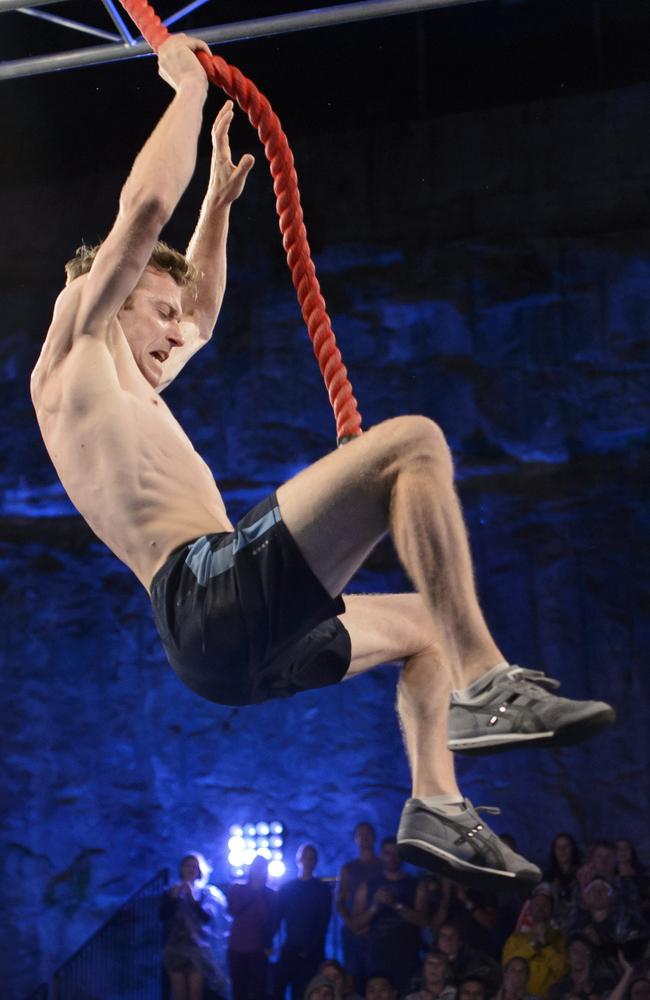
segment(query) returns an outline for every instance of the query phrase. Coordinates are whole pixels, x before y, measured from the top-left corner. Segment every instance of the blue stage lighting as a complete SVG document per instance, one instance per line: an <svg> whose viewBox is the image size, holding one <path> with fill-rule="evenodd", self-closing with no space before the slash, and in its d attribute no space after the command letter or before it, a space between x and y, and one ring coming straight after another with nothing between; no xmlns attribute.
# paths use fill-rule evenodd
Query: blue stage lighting
<svg viewBox="0 0 650 1000"><path fill-rule="evenodd" d="M287 872L283 859L284 835L284 825L275 819L273 822L262 821L255 823L232 824L229 829L228 850L228 862L231 872L231 877L240 878L245 874L257 855L269 860L269 875L273 878L279 878Z"/></svg>

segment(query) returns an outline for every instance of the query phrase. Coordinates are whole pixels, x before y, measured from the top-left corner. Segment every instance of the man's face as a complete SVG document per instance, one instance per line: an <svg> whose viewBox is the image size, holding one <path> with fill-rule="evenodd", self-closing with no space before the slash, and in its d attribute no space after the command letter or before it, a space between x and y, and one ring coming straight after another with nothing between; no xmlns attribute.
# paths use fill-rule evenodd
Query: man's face
<svg viewBox="0 0 650 1000"><path fill-rule="evenodd" d="M375 846L376 838L375 832L372 826L367 823L361 823L357 828L354 835L354 839L359 851L373 851Z"/></svg>
<svg viewBox="0 0 650 1000"><path fill-rule="evenodd" d="M423 972L425 985L432 984L438 984L445 981L449 968L448 960L445 955L430 954L425 957L423 968Z"/></svg>
<svg viewBox="0 0 650 1000"><path fill-rule="evenodd" d="M342 970L337 967L339 966L331 965L324 965L321 969L321 974L330 979L337 989L342 992L344 984L344 976Z"/></svg>
<svg viewBox="0 0 650 1000"><path fill-rule="evenodd" d="M316 850L312 845L303 845L300 849L297 856L297 863L304 873L311 875L316 866L318 858Z"/></svg>
<svg viewBox="0 0 650 1000"><path fill-rule="evenodd" d="M181 290L170 274L148 267L144 272L140 281L119 313L118 317L137 366L142 374L153 388L157 388L163 377L165 362L174 348L184 343L179 324L182 316Z"/></svg>
<svg viewBox="0 0 650 1000"><path fill-rule="evenodd" d="M594 849L591 860L595 874L599 875L610 880L614 877L616 866L616 856L613 848L605 845L600 845Z"/></svg>
<svg viewBox="0 0 650 1000"><path fill-rule="evenodd" d="M393 874L400 871L401 867L401 862L396 843L385 843L381 849L381 858L382 866L385 872Z"/></svg>
<svg viewBox="0 0 650 1000"><path fill-rule="evenodd" d="M611 904L612 892L611 887L605 882L601 880L596 880L588 885L585 891L584 896L587 909L594 911L605 910L609 908Z"/></svg>
<svg viewBox="0 0 650 1000"><path fill-rule="evenodd" d="M525 995L529 974L528 967L525 961L516 957L510 960L504 972L503 978L504 984L511 995Z"/></svg>
<svg viewBox="0 0 650 1000"><path fill-rule="evenodd" d="M266 884L268 873L268 863L264 857L257 855L253 861L249 869L249 875L248 880L251 885L256 888L260 888Z"/></svg>
<svg viewBox="0 0 650 1000"><path fill-rule="evenodd" d="M309 992L309 1000L334 1000L334 987L331 985L323 984L316 987Z"/></svg>
<svg viewBox="0 0 650 1000"><path fill-rule="evenodd" d="M572 941L567 950L567 959L570 970L576 973L582 973L590 968L591 955L590 950L584 942L580 941Z"/></svg>
<svg viewBox="0 0 650 1000"><path fill-rule="evenodd" d="M397 995L396 992L385 978L377 976L370 979L367 984L365 993L364 1000L396 1000Z"/></svg>
<svg viewBox="0 0 650 1000"><path fill-rule="evenodd" d="M549 920L553 911L553 897L544 892L538 892L533 895L530 901L530 916L533 923L542 923Z"/></svg>
<svg viewBox="0 0 650 1000"><path fill-rule="evenodd" d="M476 980L468 980L461 985L458 994L458 1000L485 1000L485 989L484 984Z"/></svg>
<svg viewBox="0 0 650 1000"><path fill-rule="evenodd" d="M444 925L439 929L438 940L438 948L442 951L451 959L455 958L460 948L460 939L457 929L449 925Z"/></svg>

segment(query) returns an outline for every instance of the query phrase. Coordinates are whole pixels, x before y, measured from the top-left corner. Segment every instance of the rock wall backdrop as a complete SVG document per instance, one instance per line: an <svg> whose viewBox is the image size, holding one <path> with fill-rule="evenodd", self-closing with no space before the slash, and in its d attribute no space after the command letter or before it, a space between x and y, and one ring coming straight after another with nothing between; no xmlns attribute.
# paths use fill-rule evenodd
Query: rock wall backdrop
<svg viewBox="0 0 650 1000"><path fill-rule="evenodd" d="M389 21L370 34L379 64L362 87L328 84L326 65L312 66L314 54L332 58L323 38L271 42L264 62L261 42L229 52L288 118L318 272L367 427L397 413L424 413L442 424L453 447L483 605L498 641L514 661L557 675L568 695L610 698L619 713L619 725L583 747L458 763L464 788L473 799L503 807L497 830L514 832L523 851L544 863L552 835L565 828L582 842L624 834L648 851L648 710L649 586L648 427L650 423L650 83L562 89L562 66L546 94L485 98L478 70L462 109L436 99L435 53L441 21L422 17L392 63ZM305 837L319 844L321 874L333 875L352 850L351 828L361 818L392 834L408 787L408 772L393 711L397 668L389 667L342 686L258 707L230 709L203 702L175 679L158 646L144 590L85 527L62 493L40 440L28 396L28 380L67 259L78 243L106 233L129 162L168 98L148 62L2 85L7 127L0 281L3 311L0 559L3 771L0 837L3 873L2 997L18 1000L84 941L135 888L190 847L204 851L224 882L227 829L234 821L277 817L288 825L290 851ZM277 234L270 181L261 155L246 192L232 213L229 285L216 336L167 394L170 405L214 471L233 517L334 445L334 423L292 292ZM409 586L387 541L352 582L350 590L389 591ZM204 141L197 176L166 236L181 246L189 236L207 173L208 147ZM327 36L341 42L342 75L353 73L356 30ZM235 150L258 149L245 121L232 131ZM206 115L214 114L220 100L212 94Z"/></svg>

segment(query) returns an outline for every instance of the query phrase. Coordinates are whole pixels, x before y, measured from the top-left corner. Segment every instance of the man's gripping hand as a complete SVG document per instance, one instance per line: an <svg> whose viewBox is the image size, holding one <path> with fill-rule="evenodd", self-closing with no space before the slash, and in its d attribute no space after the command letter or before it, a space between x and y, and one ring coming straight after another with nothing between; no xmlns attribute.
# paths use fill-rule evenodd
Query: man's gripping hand
<svg viewBox="0 0 650 1000"><path fill-rule="evenodd" d="M208 195L212 199L215 206L228 205L238 198L242 191L247 177L254 164L255 160L251 154L245 154L236 166L232 163L228 132L234 116L233 102L229 99L218 113L212 128L212 155Z"/></svg>
<svg viewBox="0 0 650 1000"><path fill-rule="evenodd" d="M160 76L177 92L183 84L194 82L203 83L207 90L208 80L204 69L194 54L201 51L211 55L208 44L201 40L181 33L172 35L161 45L158 55L158 66Z"/></svg>

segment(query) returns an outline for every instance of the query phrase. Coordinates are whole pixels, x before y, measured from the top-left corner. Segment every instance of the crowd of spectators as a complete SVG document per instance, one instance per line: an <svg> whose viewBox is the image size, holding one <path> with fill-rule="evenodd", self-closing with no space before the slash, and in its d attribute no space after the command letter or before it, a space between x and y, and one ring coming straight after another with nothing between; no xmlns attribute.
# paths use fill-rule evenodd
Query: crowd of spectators
<svg viewBox="0 0 650 1000"><path fill-rule="evenodd" d="M394 837L384 837L377 852L373 827L362 821L354 832L357 855L341 867L335 888L315 875L319 855L314 845L302 845L297 855L298 877L273 890L267 885L265 861L256 858L245 883L233 883L225 893L232 922L227 946L232 1000L650 1000L650 881L629 840L599 841L590 847L584 858L574 838L562 832L553 839L543 880L523 899L515 890L490 897L435 876L404 871ZM340 961L327 952L328 928L333 910L338 914ZM195 1000L189 993L178 994L179 1000Z"/></svg>

